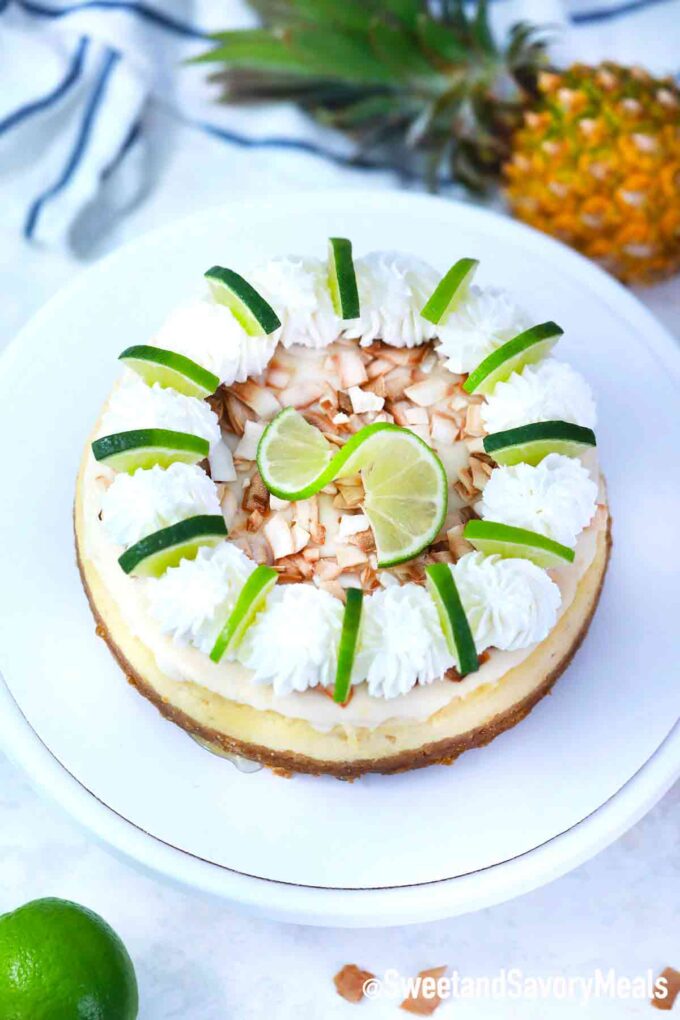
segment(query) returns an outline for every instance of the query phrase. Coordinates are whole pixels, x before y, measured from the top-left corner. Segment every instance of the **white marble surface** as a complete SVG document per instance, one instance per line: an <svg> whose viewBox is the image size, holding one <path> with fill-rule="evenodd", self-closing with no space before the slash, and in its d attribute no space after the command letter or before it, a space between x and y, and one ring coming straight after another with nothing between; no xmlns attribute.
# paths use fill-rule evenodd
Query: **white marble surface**
<svg viewBox="0 0 680 1020"><path fill-rule="evenodd" d="M561 880L510 903L446 922L387 930L349 931L295 927L247 919L219 903L179 890L140 873L107 852L30 789L23 776L0 753L0 913L39 895L71 897L101 912L123 936L136 963L141 987L141 1020L257 1020L274 1015L277 1020L354 1016L354 1009L335 994L331 977L345 962L355 962L379 974L392 967L407 975L445 962L464 975L495 976L503 968L520 967L527 976L563 975L589 977L597 967L630 977L671 964L680 969L680 787L675 787L649 815L609 849ZM45 300L93 258L148 229L224 199L222 170L228 166L230 179L244 182L228 196L256 192L260 179L270 191L318 187L314 157L277 153L277 171L273 182L267 154L231 148L189 129L172 132L162 111L153 112L149 125L153 151L148 192L127 218L101 233L91 217L77 236L79 257L27 248L19 238L14 216L0 230L1 347ZM647 1002L601 1000L582 1007L563 1001L509 1003L480 1000L451 1002L436 1013L443 1018L569 1017L618 1018L650 1015ZM676 333L680 319L680 279L641 293L641 298ZM400 1016L391 1000L362 1004L362 1017ZM363 174L338 171L336 185L363 187ZM200 192L196 186L197 168L203 168Z"/></svg>

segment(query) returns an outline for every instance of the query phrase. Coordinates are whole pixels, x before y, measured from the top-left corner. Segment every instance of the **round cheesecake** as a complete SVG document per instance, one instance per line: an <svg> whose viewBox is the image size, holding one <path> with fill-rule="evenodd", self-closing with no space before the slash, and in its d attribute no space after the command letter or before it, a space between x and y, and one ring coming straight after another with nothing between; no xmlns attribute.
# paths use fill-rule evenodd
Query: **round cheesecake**
<svg viewBox="0 0 680 1020"><path fill-rule="evenodd" d="M375 252L349 264L356 277L358 306L350 318L337 299L328 265L318 259L284 257L245 272L251 290L275 315L270 332L261 331L218 291L172 313L148 344L199 365L219 384L205 397L175 391L168 375L142 377L129 357L83 455L75 499L76 544L81 576L98 628L131 684L172 721L215 749L280 769L347 778L450 762L467 749L482 746L523 718L562 674L586 634L604 581L610 545L609 515L594 442L568 444L561 436L592 435L595 411L589 387L577 373L542 347L539 358L516 358L489 386L472 389L479 367L531 330L530 317L502 289L467 286L436 323L423 314L443 275L412 256ZM423 547L385 563L371 499L369 471L325 477L298 499L281 499L258 458L266 428L290 407L324 438L332 455L378 424L417 436L444 473L446 493L440 519ZM197 541L149 573L131 566L138 548L161 531L199 518L224 521L224 534ZM136 462L103 456L117 437L142 429L200 437L206 457L178 453ZM224 655L215 656L217 644L254 569L266 567L277 581ZM337 698L349 590L364 595L343 698ZM526 545L480 544L469 524L484 521L530 535ZM461 613L447 617L427 580L436 564L451 577ZM527 425L539 430L540 444L494 439L525 435ZM459 630L472 645L473 666L465 666ZM416 485L403 498L419 500Z"/></svg>

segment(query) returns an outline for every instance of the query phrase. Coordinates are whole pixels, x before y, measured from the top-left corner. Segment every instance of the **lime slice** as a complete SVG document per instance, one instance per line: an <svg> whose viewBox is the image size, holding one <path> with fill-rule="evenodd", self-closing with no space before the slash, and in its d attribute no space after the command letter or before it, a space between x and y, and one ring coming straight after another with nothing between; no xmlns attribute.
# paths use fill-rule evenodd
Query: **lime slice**
<svg viewBox="0 0 680 1020"><path fill-rule="evenodd" d="M128 549L120 556L118 561L125 573L141 577L159 577L170 567L176 566L182 559L194 559L202 546L215 546L226 537L227 530L223 517L219 515L199 515L184 520L146 536Z"/></svg>
<svg viewBox="0 0 680 1020"><path fill-rule="evenodd" d="M456 586L450 566L446 563L429 564L425 569L427 587L436 607L449 650L456 660L458 672L464 676L479 669L479 662L471 629Z"/></svg>
<svg viewBox="0 0 680 1020"><path fill-rule="evenodd" d="M564 332L556 323L549 321L532 327L518 335L495 350L478 365L462 386L467 393L479 393L487 395L493 391L497 383L506 379L514 372L520 371L525 365L536 362L546 356Z"/></svg>
<svg viewBox="0 0 680 1020"><path fill-rule="evenodd" d="M271 334L282 325L274 310L260 293L239 274L230 269L218 266L214 266L204 274L209 283L212 294L216 301L227 306L249 335Z"/></svg>
<svg viewBox="0 0 680 1020"><path fill-rule="evenodd" d="M352 256L352 244L347 238L329 238L328 262L329 268L329 287L334 308L337 315L344 320L349 320L359 317L360 313L359 299L356 276Z"/></svg>
<svg viewBox="0 0 680 1020"><path fill-rule="evenodd" d="M215 662L219 662L225 653L234 651L240 643L245 633L276 583L279 573L273 568L263 565L258 565L245 582L232 611L217 639L210 653L210 658Z"/></svg>
<svg viewBox="0 0 680 1020"><path fill-rule="evenodd" d="M595 433L589 428L562 421L548 421L534 423L487 435L483 440L484 450L498 463L504 465L513 465L519 463L537 464L550 453L559 453L568 456L578 456L586 450L596 446Z"/></svg>
<svg viewBox="0 0 680 1020"><path fill-rule="evenodd" d="M139 468L146 469L157 465L165 468L175 462L195 464L207 457L209 453L209 443L204 438L187 433L163 429L139 429L112 434L95 440L92 444L92 450L96 460L106 464L117 471L132 473Z"/></svg>
<svg viewBox="0 0 680 1020"><path fill-rule="evenodd" d="M339 645L338 660L334 686L333 699L336 703L343 704L347 702L351 687L351 675L355 657L361 617L363 597L363 590L349 587L346 591L346 602Z"/></svg>
<svg viewBox="0 0 680 1020"><path fill-rule="evenodd" d="M463 531L463 537L478 550L488 555L497 554L503 557L516 557L530 560L538 566L548 570L574 561L574 550L543 535L533 531L497 522L484 520L469 520Z"/></svg>
<svg viewBox="0 0 680 1020"><path fill-rule="evenodd" d="M126 349L119 356L119 360L140 375L149 386L156 383L165 388L171 388L185 395L202 399L214 393L220 385L219 377L205 369L189 358L174 352L148 345L137 345Z"/></svg>
<svg viewBox="0 0 680 1020"><path fill-rule="evenodd" d="M279 498L289 500L305 499L321 489L328 482L323 480L333 455L333 449L318 429L311 425L293 408L289 407L280 412L270 423L263 433L258 445L257 462L260 474L270 492Z"/></svg>
<svg viewBox="0 0 680 1020"><path fill-rule="evenodd" d="M478 259L464 258L454 264L444 276L421 311L421 316L434 324L443 323L454 310L465 298L479 263Z"/></svg>
<svg viewBox="0 0 680 1020"><path fill-rule="evenodd" d="M448 481L440 460L426 443L409 430L389 423L375 423L360 430L333 456L331 447L320 431L312 426L293 408L285 408L267 427L258 446L257 463L262 478L270 492L284 500L308 499L335 478L361 473L365 495L363 508L371 524L376 542L379 566L390 566L414 557L432 542L442 525L448 506Z"/></svg>
<svg viewBox="0 0 680 1020"><path fill-rule="evenodd" d="M385 568L415 557L432 542L441 528L448 508L448 480L440 460L428 445L410 430L386 423L378 423L361 430L336 454L334 478L361 472L364 493L363 510L371 524L377 549L378 565Z"/></svg>

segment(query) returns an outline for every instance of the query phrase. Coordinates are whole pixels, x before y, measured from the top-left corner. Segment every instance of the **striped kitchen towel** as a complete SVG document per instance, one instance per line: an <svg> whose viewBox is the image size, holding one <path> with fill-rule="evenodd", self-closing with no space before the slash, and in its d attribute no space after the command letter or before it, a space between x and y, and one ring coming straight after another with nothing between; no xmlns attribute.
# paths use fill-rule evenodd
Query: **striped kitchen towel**
<svg viewBox="0 0 680 1020"><path fill-rule="evenodd" d="M275 174L277 150L295 149L319 159L319 176L323 180L323 159L334 165L333 183L337 184L337 169L351 161L347 142L317 126L292 107L242 109L217 105L204 67L184 66L184 61L204 49L210 33L228 27L242 27L253 23L253 14L243 0L55 0L0 0L0 186L5 225L22 231L27 239L44 245L67 246L77 217L97 203L103 188L119 215L139 198L141 189L148 185L150 156L144 121L150 104L161 104L180 125L193 124L229 145L261 147ZM495 0L492 7L493 22L500 32L515 20L525 19L563 27L553 55L557 61L615 59L663 73L677 73L680 0ZM225 159L225 194L228 190L229 162Z"/></svg>

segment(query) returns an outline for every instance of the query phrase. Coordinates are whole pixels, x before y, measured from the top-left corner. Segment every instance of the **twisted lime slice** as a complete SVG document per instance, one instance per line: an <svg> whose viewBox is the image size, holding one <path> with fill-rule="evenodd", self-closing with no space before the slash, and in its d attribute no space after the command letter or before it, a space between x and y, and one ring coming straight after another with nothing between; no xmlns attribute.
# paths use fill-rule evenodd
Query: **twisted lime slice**
<svg viewBox="0 0 680 1020"><path fill-rule="evenodd" d="M360 430L336 453L320 432L308 423L292 408L285 408L270 424L262 435L258 448L257 463L262 478L270 492L282 499L296 500L309 498L335 478L361 473L365 495L363 509L373 529L380 567L394 565L415 556L433 541L443 522L448 507L448 480L440 460L427 444L408 429L387 423L375 423Z"/></svg>
<svg viewBox="0 0 680 1020"><path fill-rule="evenodd" d="M267 426L260 439L257 452L257 463L260 474L270 492L279 498L292 501L307 498L325 486L332 476L327 470L332 458L334 449L319 430L310 424L293 408L289 407L280 412Z"/></svg>
<svg viewBox="0 0 680 1020"><path fill-rule="evenodd" d="M92 446L93 455L97 461L104 463L117 471L131 473L140 468L146 469L157 465L165 468L176 462L195 464L207 457L209 453L209 443L204 438L184 432L162 429L137 429L109 435L93 441Z"/></svg>
<svg viewBox="0 0 680 1020"><path fill-rule="evenodd" d="M520 371L525 365L536 362L545 357L557 342L563 331L556 323L549 321L532 327L518 335L498 348L485 358L471 374L463 385L463 389L469 393L491 394L498 382L506 380L512 373Z"/></svg>
<svg viewBox="0 0 680 1020"><path fill-rule="evenodd" d="M209 657L215 662L219 662L225 654L233 652L239 645L246 631L254 620L256 615L263 606L268 595L276 583L279 573L273 568L263 565L258 565L246 581L239 595L233 610L216 640Z"/></svg>
<svg viewBox="0 0 680 1020"><path fill-rule="evenodd" d="M223 517L219 515L199 515L184 520L146 536L133 545L120 556L118 562L126 574L142 577L159 577L170 567L176 566L182 559L194 559L202 546L215 546L227 536L227 530Z"/></svg>
<svg viewBox="0 0 680 1020"><path fill-rule="evenodd" d="M575 555L574 550L543 535L533 531L497 522L484 520L469 520L463 531L463 537L478 550L488 555L497 554L504 557L529 559L539 567L549 569L573 562Z"/></svg>
<svg viewBox="0 0 680 1020"><path fill-rule="evenodd" d="M471 283L479 263L477 259L463 258L454 264L444 276L423 308L421 312L422 317L434 324L444 323L449 316L466 297Z"/></svg>
<svg viewBox="0 0 680 1020"><path fill-rule="evenodd" d="M329 287L334 308L337 315L345 321L359 317L360 312L359 298L355 270L352 255L352 244L347 238L329 238L328 262L329 268Z"/></svg>
<svg viewBox="0 0 680 1020"><path fill-rule="evenodd" d="M456 586L449 563L436 563L426 566L426 585L435 604L450 653L455 657L459 674L463 676L476 671L480 666L471 629Z"/></svg>
<svg viewBox="0 0 680 1020"><path fill-rule="evenodd" d="M346 592L346 602L339 645L337 668L334 686L333 698L336 703L343 704L347 702L351 687L351 677L356 651L362 611L363 593L362 589L348 588Z"/></svg>
<svg viewBox="0 0 680 1020"><path fill-rule="evenodd" d="M488 435L483 440L484 450L500 465L514 465L520 463L537 464L550 453L557 453L575 457L596 446L596 438L594 432L589 428L562 421L549 421L530 424Z"/></svg>
<svg viewBox="0 0 680 1020"><path fill-rule="evenodd" d="M128 367L136 372L149 385L156 383L165 388L171 388L185 395L203 399L216 391L220 385L219 377L205 369L189 358L174 352L150 345L138 345L127 348L119 355L119 359Z"/></svg>
<svg viewBox="0 0 680 1020"><path fill-rule="evenodd" d="M227 306L249 335L270 334L280 327L281 323L275 311L258 291L240 275L231 269L218 266L214 266L204 274L209 283L212 294L216 301Z"/></svg>

